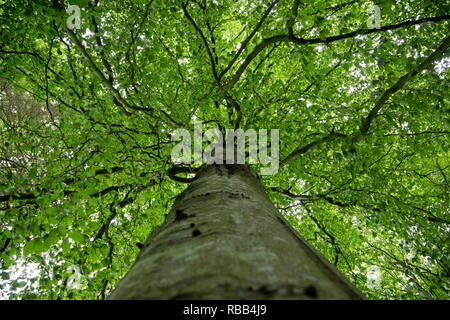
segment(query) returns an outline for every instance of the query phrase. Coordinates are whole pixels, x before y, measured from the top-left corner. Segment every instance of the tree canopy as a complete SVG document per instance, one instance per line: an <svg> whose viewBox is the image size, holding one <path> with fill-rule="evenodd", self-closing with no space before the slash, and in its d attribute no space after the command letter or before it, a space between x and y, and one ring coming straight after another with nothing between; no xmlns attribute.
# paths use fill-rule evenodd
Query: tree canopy
<svg viewBox="0 0 450 320"><path fill-rule="evenodd" d="M227 128L280 129L280 168L277 174L260 177L272 201L297 230L371 299L448 299L450 269L449 258L449 71L449 1L415 0L269 0L132 0L0 0L0 264L0 297L12 299L103 299L130 267L147 235L162 222L176 195L186 187L173 174L171 133L178 128L193 130L195 120L223 131ZM70 5L80 8L80 28L74 28L76 10L66 11Z"/></svg>

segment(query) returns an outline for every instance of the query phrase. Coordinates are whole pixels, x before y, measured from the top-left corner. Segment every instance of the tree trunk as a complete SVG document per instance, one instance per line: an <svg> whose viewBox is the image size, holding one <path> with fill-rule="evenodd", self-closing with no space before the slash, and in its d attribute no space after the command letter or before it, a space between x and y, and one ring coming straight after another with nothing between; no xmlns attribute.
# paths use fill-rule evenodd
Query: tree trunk
<svg viewBox="0 0 450 320"><path fill-rule="evenodd" d="M164 223L150 235L132 267L108 297L108 299L363 299L362 294L332 265L327 261L296 232L275 208L253 170L245 165L210 165L202 168L188 188L178 196Z"/></svg>

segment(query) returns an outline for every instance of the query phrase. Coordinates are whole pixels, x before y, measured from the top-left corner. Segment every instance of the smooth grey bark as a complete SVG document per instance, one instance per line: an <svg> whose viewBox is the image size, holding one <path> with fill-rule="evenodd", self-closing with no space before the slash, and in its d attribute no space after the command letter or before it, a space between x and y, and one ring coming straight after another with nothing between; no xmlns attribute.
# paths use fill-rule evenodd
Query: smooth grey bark
<svg viewBox="0 0 450 320"><path fill-rule="evenodd" d="M245 165L212 165L203 167L197 174L197 179L191 183L187 189L178 196L164 223L151 233L132 267L108 297L108 299L363 299L362 294L332 265L327 261L298 234L275 208L253 170Z"/></svg>

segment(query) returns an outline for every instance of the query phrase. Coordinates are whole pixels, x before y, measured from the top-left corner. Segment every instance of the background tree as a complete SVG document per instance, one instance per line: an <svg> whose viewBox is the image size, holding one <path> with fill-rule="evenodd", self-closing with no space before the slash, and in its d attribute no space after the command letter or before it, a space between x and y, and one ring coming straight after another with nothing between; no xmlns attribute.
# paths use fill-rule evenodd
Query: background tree
<svg viewBox="0 0 450 320"><path fill-rule="evenodd" d="M2 0L0 4L0 62L1 88L0 113L0 225L1 290L4 298L104 298L134 261L139 250L135 244L143 242L149 232L162 223L175 197L186 187L170 178L172 142L169 135L177 128L192 130L195 119L219 128L280 128L282 169L275 175L262 177L262 182L275 205L302 235L370 298L403 298L448 299L449 273L448 247L449 169L448 149L449 109L448 59L450 5L444 1L417 0L343 1L334 0L282 1L170 1ZM66 23L70 16L64 11L70 3L81 7L81 29L71 29ZM75 289L71 284L73 266L81 271L81 286ZM380 26L371 26L374 3L380 7ZM26 276L22 266L33 265L33 272Z"/></svg>

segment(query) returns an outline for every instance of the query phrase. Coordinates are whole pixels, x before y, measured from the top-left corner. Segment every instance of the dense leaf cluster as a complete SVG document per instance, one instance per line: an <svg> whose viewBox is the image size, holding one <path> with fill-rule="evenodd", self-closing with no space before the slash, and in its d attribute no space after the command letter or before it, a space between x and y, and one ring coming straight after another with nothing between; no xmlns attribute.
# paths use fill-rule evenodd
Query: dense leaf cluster
<svg viewBox="0 0 450 320"><path fill-rule="evenodd" d="M173 167L171 132L180 127L192 130L195 119L221 130L228 128L280 129L281 168L276 175L261 178L273 202L305 238L371 299L448 299L449 273L449 81L449 5L447 1L418 0L270 0L132 0L70 0L0 0L0 284L1 298L104 298L133 263L142 241L163 219L174 198L185 186L170 179L168 170ZM81 29L66 26L68 4L81 7ZM367 27L374 15L373 4L380 9L379 27Z"/></svg>

